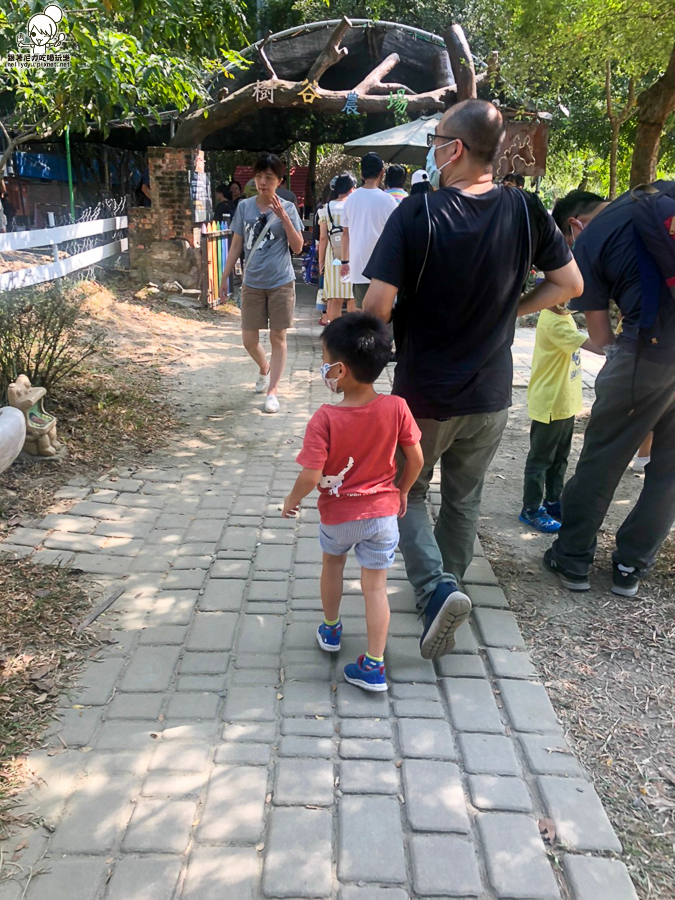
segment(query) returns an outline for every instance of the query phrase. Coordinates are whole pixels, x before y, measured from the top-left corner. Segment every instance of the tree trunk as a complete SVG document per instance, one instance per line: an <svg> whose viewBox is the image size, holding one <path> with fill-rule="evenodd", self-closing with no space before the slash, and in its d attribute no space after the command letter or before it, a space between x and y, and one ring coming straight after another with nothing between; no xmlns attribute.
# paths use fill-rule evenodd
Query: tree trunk
<svg viewBox="0 0 675 900"><path fill-rule="evenodd" d="M618 153L619 133L621 126L618 122L614 121L611 124L610 164L610 175L609 200L615 200L617 193L617 163Z"/></svg>
<svg viewBox="0 0 675 900"><path fill-rule="evenodd" d="M666 71L652 86L638 96L638 123L634 146L630 179L631 187L644 183L650 183L655 180L661 134L668 118L675 109L675 46L674 44Z"/></svg>

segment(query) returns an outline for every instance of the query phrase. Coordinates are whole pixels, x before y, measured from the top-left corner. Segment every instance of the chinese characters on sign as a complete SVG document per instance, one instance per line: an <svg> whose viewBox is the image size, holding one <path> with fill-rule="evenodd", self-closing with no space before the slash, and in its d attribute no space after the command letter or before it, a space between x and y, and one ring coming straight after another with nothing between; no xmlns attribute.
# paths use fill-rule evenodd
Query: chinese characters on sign
<svg viewBox="0 0 675 900"><path fill-rule="evenodd" d="M299 97L300 95L306 104L312 104L319 95L316 89L316 83L310 83L306 78L302 83L302 90L299 91Z"/></svg>
<svg viewBox="0 0 675 900"><path fill-rule="evenodd" d="M409 102L404 88L399 88L396 93L390 92L389 99L387 106L388 109L392 109L397 113L402 114L406 113Z"/></svg>
<svg viewBox="0 0 675 900"><path fill-rule="evenodd" d="M357 106L358 96L356 92L350 92L347 97L346 104L341 111L347 115L352 115L356 116L360 115L359 111Z"/></svg>
<svg viewBox="0 0 675 900"><path fill-rule="evenodd" d="M14 53L10 51L7 56L7 63L18 68L44 68L62 69L70 68L71 62L71 57L69 53L61 54L39 54L37 55Z"/></svg>
<svg viewBox="0 0 675 900"><path fill-rule="evenodd" d="M264 102L266 99L270 104L274 104L274 86L268 82L257 81L254 87L254 97L257 102Z"/></svg>

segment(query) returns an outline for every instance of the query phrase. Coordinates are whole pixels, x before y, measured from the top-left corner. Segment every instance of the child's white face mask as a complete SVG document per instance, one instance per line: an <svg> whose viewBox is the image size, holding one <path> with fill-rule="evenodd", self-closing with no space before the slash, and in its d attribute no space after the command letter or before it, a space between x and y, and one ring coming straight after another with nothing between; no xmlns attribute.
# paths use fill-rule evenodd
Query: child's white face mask
<svg viewBox="0 0 675 900"><path fill-rule="evenodd" d="M321 367L321 375L326 386L332 393L338 393L338 384L339 378L328 378L328 373L332 367L340 363L323 363Z"/></svg>

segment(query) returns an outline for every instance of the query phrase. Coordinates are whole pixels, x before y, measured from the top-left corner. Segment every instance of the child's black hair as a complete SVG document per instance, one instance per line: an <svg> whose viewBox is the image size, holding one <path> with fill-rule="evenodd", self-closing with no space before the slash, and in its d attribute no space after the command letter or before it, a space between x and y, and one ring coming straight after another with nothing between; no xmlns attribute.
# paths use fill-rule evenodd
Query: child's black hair
<svg viewBox="0 0 675 900"><path fill-rule="evenodd" d="M346 314L332 321L325 329L322 336L325 347L333 361L343 361L357 381L366 384L374 383L390 360L391 352L391 340L388 328L376 317L358 312Z"/></svg>

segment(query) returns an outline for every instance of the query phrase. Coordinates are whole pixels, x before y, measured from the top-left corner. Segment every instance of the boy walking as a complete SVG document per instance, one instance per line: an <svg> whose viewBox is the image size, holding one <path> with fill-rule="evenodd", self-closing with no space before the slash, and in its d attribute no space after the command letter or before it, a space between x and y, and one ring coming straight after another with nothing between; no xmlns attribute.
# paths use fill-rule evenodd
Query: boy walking
<svg viewBox="0 0 675 900"><path fill-rule="evenodd" d="M318 486L320 491L318 505L321 521L319 538L323 553L321 596L324 619L317 632L318 645L327 652L339 652L343 627L339 613L343 590L343 574L348 552L353 547L361 569L361 582L365 603L367 634L367 652L344 669L345 680L369 691L387 691L384 657L390 614L387 593L387 570L393 564L399 537L397 518L406 514L408 492L420 473L423 459L419 443L420 432L404 399L375 392L373 385L390 359L389 331L376 317L352 312L331 322L323 333L323 380L330 391L344 395L339 404L324 404L308 423L302 450L296 460L303 468L285 502L282 515L287 518L296 515L300 502ZM406 461L397 487L395 485L397 448L403 452Z"/></svg>
<svg viewBox="0 0 675 900"><path fill-rule="evenodd" d="M602 355L602 350L578 330L570 311L563 305L541 311L537 326L530 380L527 393L529 414L532 421L530 435L530 448L525 467L523 508L519 516L520 521L543 533L555 533L561 528L561 511L560 500L572 442L575 417L582 408L582 376L580 348Z"/></svg>

